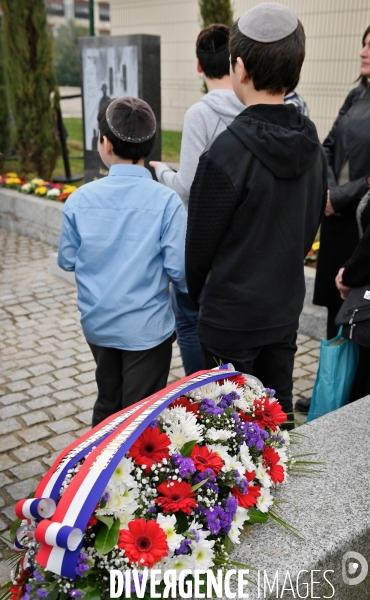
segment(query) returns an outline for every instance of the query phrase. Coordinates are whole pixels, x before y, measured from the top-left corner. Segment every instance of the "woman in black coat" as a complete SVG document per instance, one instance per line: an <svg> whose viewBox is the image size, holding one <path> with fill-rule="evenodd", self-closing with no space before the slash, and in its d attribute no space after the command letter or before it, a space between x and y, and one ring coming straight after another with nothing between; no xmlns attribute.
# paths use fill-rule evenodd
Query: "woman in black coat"
<svg viewBox="0 0 370 600"><path fill-rule="evenodd" d="M363 48L360 54L361 60L361 84L349 93L328 136L323 143L328 163L329 197L321 229L320 247L313 303L328 307L327 335L328 339L336 336L338 329L333 322L342 302L335 284L335 278L338 271L353 253L359 241L356 219L356 210L360 201L370 186L370 88L369 84L370 72L370 26L363 35Z"/></svg>
<svg viewBox="0 0 370 600"><path fill-rule="evenodd" d="M370 286L370 189L360 203L357 210L357 216L359 227L360 241L351 257L339 271L336 278L336 285L340 293L343 300L347 297L351 289L355 287ZM359 362L356 373L351 393L350 402L359 399L366 395L370 394L370 347L360 346Z"/></svg>

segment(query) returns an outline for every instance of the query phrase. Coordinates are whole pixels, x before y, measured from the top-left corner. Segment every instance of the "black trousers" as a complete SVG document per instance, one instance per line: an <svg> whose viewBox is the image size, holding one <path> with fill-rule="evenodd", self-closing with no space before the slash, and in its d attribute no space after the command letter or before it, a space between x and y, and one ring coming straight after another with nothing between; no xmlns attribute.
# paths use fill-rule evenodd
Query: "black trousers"
<svg viewBox="0 0 370 600"><path fill-rule="evenodd" d="M351 393L349 402L352 402L370 394L370 347L359 346L360 350L359 357L359 362L357 368Z"/></svg>
<svg viewBox="0 0 370 600"><path fill-rule="evenodd" d="M93 411L92 426L95 426L111 415L166 387L172 356L172 344L175 339L174 334L158 346L147 350L133 351L97 346L88 342L96 363L96 379L98 390L98 396Z"/></svg>
<svg viewBox="0 0 370 600"><path fill-rule="evenodd" d="M288 420L293 420L291 413L293 409L292 399L294 356L297 349L296 343L297 333L296 331L284 337L280 342L260 347L248 348L242 351L238 350L222 350L207 347L201 344L205 369L211 369L221 363L232 363L236 370L255 376L262 382L265 387L276 389L276 397L284 410L288 415ZM290 430L294 426L287 423L286 428Z"/></svg>

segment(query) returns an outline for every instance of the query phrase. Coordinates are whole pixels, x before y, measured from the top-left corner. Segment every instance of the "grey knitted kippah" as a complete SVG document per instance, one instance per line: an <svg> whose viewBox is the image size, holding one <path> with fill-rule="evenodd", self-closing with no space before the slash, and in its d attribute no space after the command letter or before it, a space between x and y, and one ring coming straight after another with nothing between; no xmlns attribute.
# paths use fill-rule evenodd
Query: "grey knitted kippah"
<svg viewBox="0 0 370 600"><path fill-rule="evenodd" d="M127 96L127 97L118 98L110 102L106 110L106 120L109 127L113 134L121 140L136 143L140 143L150 139L155 135L156 129L156 119L152 110L148 104L141 99Z"/></svg>
<svg viewBox="0 0 370 600"><path fill-rule="evenodd" d="M293 33L296 29L298 25L298 19L294 12L284 5L273 2L265 2L257 5L243 14L238 21L238 28L245 36L255 41L266 43L274 42L283 39Z"/></svg>

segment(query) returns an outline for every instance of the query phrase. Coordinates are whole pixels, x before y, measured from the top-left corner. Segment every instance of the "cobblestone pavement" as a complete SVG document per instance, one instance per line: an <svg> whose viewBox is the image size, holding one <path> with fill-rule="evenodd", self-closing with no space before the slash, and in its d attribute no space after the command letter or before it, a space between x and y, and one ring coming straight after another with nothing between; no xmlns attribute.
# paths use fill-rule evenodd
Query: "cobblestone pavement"
<svg viewBox="0 0 370 600"><path fill-rule="evenodd" d="M49 257L54 248L44 243L0 229L0 254L2 267L0 282L0 471L0 533L5 533L14 518L14 502L28 495L35 487L41 476L65 447L90 427L92 408L96 397L95 368L91 353L81 331L76 303L76 287L52 275L49 270ZM310 395L316 374L319 342L300 334L294 372L294 398ZM178 346L174 345L169 382L184 376ZM3 556L8 552L6 546L2 545Z"/></svg>

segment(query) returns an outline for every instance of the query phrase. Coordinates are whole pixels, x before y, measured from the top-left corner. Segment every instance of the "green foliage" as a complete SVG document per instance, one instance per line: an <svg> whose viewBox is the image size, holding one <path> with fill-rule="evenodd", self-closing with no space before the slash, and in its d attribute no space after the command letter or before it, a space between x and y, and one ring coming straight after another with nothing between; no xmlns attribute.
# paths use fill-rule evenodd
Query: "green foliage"
<svg viewBox="0 0 370 600"><path fill-rule="evenodd" d="M68 26L60 26L58 34L54 39L54 65L58 86L80 86L80 67L79 58L78 37L89 35L88 28L76 27L73 21L70 21Z"/></svg>
<svg viewBox="0 0 370 600"><path fill-rule="evenodd" d="M16 147L20 162L20 168L23 173L36 172L41 178L49 179L55 166L59 147L56 131L55 106L59 98L52 62L52 41L47 28L45 0L0 0L0 6L3 12L3 35L4 71L9 101L15 121L16 133Z"/></svg>
<svg viewBox="0 0 370 600"><path fill-rule="evenodd" d="M9 146L9 137L10 133L8 104L7 99L4 76L3 59L3 34L1 24L0 26L0 154L5 154Z"/></svg>
<svg viewBox="0 0 370 600"><path fill-rule="evenodd" d="M102 523L98 533L95 540L95 548L99 557L103 556L112 550L118 541L120 527L120 523L119 519L114 520L112 517L112 523Z"/></svg>
<svg viewBox="0 0 370 600"><path fill-rule="evenodd" d="M230 0L199 0L199 5L202 23L203 27L207 26L214 23L220 23L225 24L231 26L233 23L233 11L231 5Z"/></svg>

